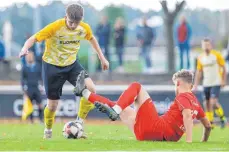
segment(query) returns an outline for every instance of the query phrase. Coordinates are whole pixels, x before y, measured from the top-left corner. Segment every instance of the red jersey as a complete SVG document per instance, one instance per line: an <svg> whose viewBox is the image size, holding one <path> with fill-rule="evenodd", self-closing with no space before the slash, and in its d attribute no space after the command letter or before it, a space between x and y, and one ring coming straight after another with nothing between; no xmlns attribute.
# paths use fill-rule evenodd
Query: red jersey
<svg viewBox="0 0 229 152"><path fill-rule="evenodd" d="M178 30L178 37L179 43L184 43L187 39L188 33L188 29L186 23L182 23L179 27Z"/></svg>
<svg viewBox="0 0 229 152"><path fill-rule="evenodd" d="M195 119L195 118L198 119L205 117L205 114L201 106L196 97L193 93L182 93L177 96L176 96L175 100L168 110L162 117L169 126L174 129L179 138L179 136L181 137L185 131L185 129L183 121L183 117L182 113L183 109L188 109L192 110L192 118Z"/></svg>

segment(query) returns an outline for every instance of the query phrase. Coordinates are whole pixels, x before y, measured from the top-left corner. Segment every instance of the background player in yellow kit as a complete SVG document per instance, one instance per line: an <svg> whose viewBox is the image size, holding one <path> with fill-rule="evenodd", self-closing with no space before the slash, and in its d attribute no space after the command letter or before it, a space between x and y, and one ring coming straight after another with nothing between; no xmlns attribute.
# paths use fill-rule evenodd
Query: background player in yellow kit
<svg viewBox="0 0 229 152"><path fill-rule="evenodd" d="M42 72L46 95L48 99L47 104L44 111L44 119L45 123L44 138L52 138L52 126L54 122L55 114L60 97L62 94L62 88L67 79L70 83L75 86L76 84L76 79L80 71L84 70L80 63L78 62L77 58L77 54L80 48L80 40L88 40L96 51L101 62L103 70L107 70L109 67L109 63L104 56L98 44L96 39L93 35L90 26L82 21L83 20L84 12L82 6L76 4L72 4L67 7L65 17L54 22L48 25L27 40L24 45L19 55L21 57L28 54L29 49L36 42L46 41L45 51L43 57L43 63ZM83 119L85 119L88 113L95 106L89 102L85 98L81 98L79 111L77 121L83 123ZM95 92L95 87L93 82L87 74L85 81L87 87L90 91Z"/></svg>
<svg viewBox="0 0 229 152"><path fill-rule="evenodd" d="M210 122L213 123L214 117L214 109L217 116L220 118L221 126L223 129L225 126L227 121L226 120L223 109L218 100L220 92L220 88L225 86L226 84L226 74L225 61L220 52L218 52L212 49L212 47L211 43L209 39L204 39L202 42L202 49L205 51L198 57L197 66L197 70L195 78L194 91L197 87L200 81L202 74L203 76L204 95L206 115Z"/></svg>

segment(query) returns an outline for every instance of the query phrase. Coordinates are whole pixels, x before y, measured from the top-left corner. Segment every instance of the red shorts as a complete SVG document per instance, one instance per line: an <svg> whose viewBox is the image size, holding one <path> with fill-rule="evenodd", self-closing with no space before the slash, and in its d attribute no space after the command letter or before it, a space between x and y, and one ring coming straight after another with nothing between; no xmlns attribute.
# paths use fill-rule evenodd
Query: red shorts
<svg viewBox="0 0 229 152"><path fill-rule="evenodd" d="M151 102L154 102L150 99L147 99L141 106L138 111L136 117L136 121L134 127L134 132L137 140L142 140L161 141L168 141L166 140L173 141L177 141L177 139L173 138L175 134L175 136L177 136L173 129L168 124L164 119L164 118L159 116L153 103Z"/></svg>

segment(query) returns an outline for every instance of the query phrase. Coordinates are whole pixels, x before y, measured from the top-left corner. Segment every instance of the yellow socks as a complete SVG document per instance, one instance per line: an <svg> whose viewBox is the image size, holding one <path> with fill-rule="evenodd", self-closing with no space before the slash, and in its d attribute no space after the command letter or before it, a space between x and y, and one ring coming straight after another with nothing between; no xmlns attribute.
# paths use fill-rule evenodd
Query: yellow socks
<svg viewBox="0 0 229 152"><path fill-rule="evenodd" d="M206 112L206 114L205 112L206 116L211 123L213 122L214 118L214 113L212 112Z"/></svg>
<svg viewBox="0 0 229 152"><path fill-rule="evenodd" d="M81 119L86 119L87 116L90 111L90 110L94 109L94 104L91 103L83 97L81 97L80 102L78 114L78 117Z"/></svg>
<svg viewBox="0 0 229 152"><path fill-rule="evenodd" d="M222 107L219 108L215 110L216 115L222 119L224 116L224 112L222 108Z"/></svg>
<svg viewBox="0 0 229 152"><path fill-rule="evenodd" d="M52 126L54 122L55 116L55 112L49 110L47 106L46 106L44 110L44 117L45 125L46 129L52 129Z"/></svg>

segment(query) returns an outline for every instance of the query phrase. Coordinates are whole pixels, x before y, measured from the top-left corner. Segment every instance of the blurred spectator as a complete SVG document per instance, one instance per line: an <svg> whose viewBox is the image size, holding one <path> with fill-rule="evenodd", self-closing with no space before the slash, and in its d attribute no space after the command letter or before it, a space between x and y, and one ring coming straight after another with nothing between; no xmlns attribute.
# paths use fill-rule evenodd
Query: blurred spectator
<svg viewBox="0 0 229 152"><path fill-rule="evenodd" d="M41 81L41 72L39 67L35 61L35 57L33 52L31 50L25 58L27 64L23 65L22 72L21 80L22 88L24 92L29 98L32 102L35 100L37 105L38 105L38 109L40 122L43 122L43 111L41 95L40 89L42 88L40 87ZM33 122L33 114L30 115L31 122Z"/></svg>
<svg viewBox="0 0 229 152"><path fill-rule="evenodd" d="M0 61L4 61L5 53L5 49L4 45L2 41L0 41Z"/></svg>
<svg viewBox="0 0 229 152"><path fill-rule="evenodd" d="M177 38L179 50L180 56L180 69L183 69L183 61L184 51L186 54L187 69L191 68L190 67L190 44L191 32L191 28L186 20L187 19L183 16L182 16L180 24L177 29Z"/></svg>
<svg viewBox="0 0 229 152"><path fill-rule="evenodd" d="M3 41L0 41L0 62L4 64L1 64L0 69L1 72L4 71L4 73L8 75L8 78L11 78L10 72L11 70L9 69L11 69L9 57L7 61L6 56L6 50L5 45Z"/></svg>
<svg viewBox="0 0 229 152"><path fill-rule="evenodd" d="M147 25L147 18L145 17L144 16L142 20L143 24L143 27L139 27L137 31L137 37L139 44L141 48L141 55L143 56L146 63L146 67L145 67L143 72L145 73L149 73L153 72L152 67L151 55L152 43L155 39L155 34L153 28Z"/></svg>
<svg viewBox="0 0 229 152"><path fill-rule="evenodd" d="M111 66L110 56L109 47L109 42L111 29L110 25L106 16L104 16L101 18L101 22L98 25L96 29L96 34L98 38L98 42L105 56L109 62L110 64L110 68ZM97 70L101 70L100 63L97 68ZM110 69L111 71L111 68Z"/></svg>
<svg viewBox="0 0 229 152"><path fill-rule="evenodd" d="M116 53L118 57L119 62L119 66L117 70L118 72L122 72L124 71L123 66L123 59L124 45L125 31L125 27L123 19L120 17L116 19L114 27L114 35L115 43Z"/></svg>
<svg viewBox="0 0 229 152"><path fill-rule="evenodd" d="M227 54L225 58L226 62L228 62L229 64L229 39L228 37L227 48Z"/></svg>

